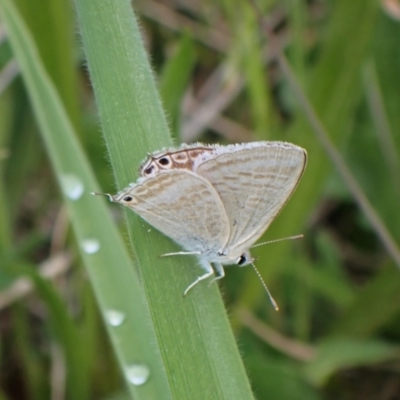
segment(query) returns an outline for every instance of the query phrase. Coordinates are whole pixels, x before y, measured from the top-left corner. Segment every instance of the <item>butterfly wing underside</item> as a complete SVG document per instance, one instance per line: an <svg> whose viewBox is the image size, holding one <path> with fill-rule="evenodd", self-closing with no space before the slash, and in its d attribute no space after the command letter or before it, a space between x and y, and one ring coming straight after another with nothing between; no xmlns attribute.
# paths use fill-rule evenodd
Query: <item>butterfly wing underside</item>
<svg viewBox="0 0 400 400"><path fill-rule="evenodd" d="M306 162L306 152L301 148L287 144L278 146L264 142L261 146L253 148L239 148L233 152L221 154L198 165L196 172L208 180L219 194L228 216L230 228L230 236L225 246L229 249L235 249L240 253L246 250L257 241L283 207L295 189L303 173Z"/></svg>
<svg viewBox="0 0 400 400"><path fill-rule="evenodd" d="M122 203L129 207L157 229L189 251L205 253L212 250L217 251L224 245L229 236L229 222L223 205L217 193L209 182L191 171L179 170L160 171L155 177L144 179L139 183L125 190L115 197L114 201ZM130 198L129 204L123 199Z"/></svg>

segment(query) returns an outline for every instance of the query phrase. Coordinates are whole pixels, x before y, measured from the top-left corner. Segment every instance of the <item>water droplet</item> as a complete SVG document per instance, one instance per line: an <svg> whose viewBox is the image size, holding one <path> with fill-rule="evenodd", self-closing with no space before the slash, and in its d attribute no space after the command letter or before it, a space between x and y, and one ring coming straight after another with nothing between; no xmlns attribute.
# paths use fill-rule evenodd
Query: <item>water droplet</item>
<svg viewBox="0 0 400 400"><path fill-rule="evenodd" d="M110 325L115 327L119 326L124 322L126 317L125 314L119 311L115 310L107 310L105 313L106 320L107 320Z"/></svg>
<svg viewBox="0 0 400 400"><path fill-rule="evenodd" d="M72 200L78 200L82 195L84 191L84 186L82 182L77 176L71 174L67 174L61 177L61 183L63 191L66 196Z"/></svg>
<svg viewBox="0 0 400 400"><path fill-rule="evenodd" d="M81 243L81 245L84 251L88 254L93 254L99 251L100 247L100 243L98 240L90 238L86 239L84 239Z"/></svg>
<svg viewBox="0 0 400 400"><path fill-rule="evenodd" d="M147 382L148 378L149 378L150 372L149 368L147 366L139 364L133 364L129 366L128 365L126 372L126 376L129 381L133 384L137 386L141 385Z"/></svg>

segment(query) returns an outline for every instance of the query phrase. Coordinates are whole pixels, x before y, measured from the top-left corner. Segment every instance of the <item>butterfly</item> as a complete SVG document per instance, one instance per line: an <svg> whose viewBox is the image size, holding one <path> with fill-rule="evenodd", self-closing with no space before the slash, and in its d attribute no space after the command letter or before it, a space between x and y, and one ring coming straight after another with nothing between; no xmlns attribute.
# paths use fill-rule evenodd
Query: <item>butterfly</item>
<svg viewBox="0 0 400 400"><path fill-rule="evenodd" d="M140 179L115 195L107 195L111 201L127 206L154 227L180 245L185 251L165 255L190 254L197 255L205 273L197 278L185 291L184 295L199 282L215 275L214 281L225 276L224 266L234 264L243 266L252 262L249 250L265 231L284 206L296 188L307 164L307 152L303 149L290 143L261 141L226 146L201 144L187 145L172 149L161 150L148 156L140 167Z"/></svg>

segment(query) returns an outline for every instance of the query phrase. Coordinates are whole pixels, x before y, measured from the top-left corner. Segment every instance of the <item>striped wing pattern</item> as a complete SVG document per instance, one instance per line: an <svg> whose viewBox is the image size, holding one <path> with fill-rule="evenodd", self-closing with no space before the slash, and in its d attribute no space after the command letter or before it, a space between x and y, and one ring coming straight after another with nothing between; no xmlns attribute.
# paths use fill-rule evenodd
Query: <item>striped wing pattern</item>
<svg viewBox="0 0 400 400"><path fill-rule="evenodd" d="M115 196L114 201L119 202L131 208L150 224L189 251L198 251L204 254L211 252L216 252L223 247L229 236L229 222L223 205L216 191L207 180L188 170L182 169L161 171L154 177L144 179L139 183Z"/></svg>
<svg viewBox="0 0 400 400"><path fill-rule="evenodd" d="M200 164L196 170L197 174L207 179L220 196L229 220L230 230L230 235L225 248L230 252L241 254L256 242L284 206L295 189L303 173L306 162L306 154L304 150L296 146L277 146L269 145L269 142L262 142L266 145L253 148L239 148L233 152L220 154Z"/></svg>

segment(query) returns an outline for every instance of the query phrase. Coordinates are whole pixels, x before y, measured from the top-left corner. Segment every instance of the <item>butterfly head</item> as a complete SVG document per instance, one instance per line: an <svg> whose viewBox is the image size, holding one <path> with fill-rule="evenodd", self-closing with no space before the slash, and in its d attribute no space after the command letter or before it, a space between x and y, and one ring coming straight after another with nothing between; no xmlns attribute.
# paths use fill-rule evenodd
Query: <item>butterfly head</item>
<svg viewBox="0 0 400 400"><path fill-rule="evenodd" d="M244 266L251 264L255 259L251 257L250 253L247 249L246 252L233 254L227 251L224 251L218 252L218 257L219 258L210 260L212 262L217 262L222 264L223 265L237 265L241 267Z"/></svg>

